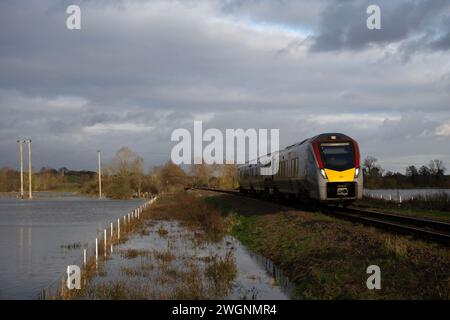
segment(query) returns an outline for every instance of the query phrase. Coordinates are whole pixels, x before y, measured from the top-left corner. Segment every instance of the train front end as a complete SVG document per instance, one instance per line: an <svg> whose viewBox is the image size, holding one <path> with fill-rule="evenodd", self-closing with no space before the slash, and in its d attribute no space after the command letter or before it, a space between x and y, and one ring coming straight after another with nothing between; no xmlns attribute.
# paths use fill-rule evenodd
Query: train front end
<svg viewBox="0 0 450 320"><path fill-rule="evenodd" d="M311 143L317 166L318 195L320 200L324 202L350 202L362 198L363 192L363 174L360 165L360 157L359 148L357 142L346 135L340 134L322 134L312 139Z"/></svg>

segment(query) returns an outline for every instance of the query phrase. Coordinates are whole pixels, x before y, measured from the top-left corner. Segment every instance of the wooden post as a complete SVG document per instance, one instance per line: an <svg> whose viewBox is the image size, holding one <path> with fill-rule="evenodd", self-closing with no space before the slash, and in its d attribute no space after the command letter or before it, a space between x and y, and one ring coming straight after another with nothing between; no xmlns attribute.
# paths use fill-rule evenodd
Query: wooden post
<svg viewBox="0 0 450 320"><path fill-rule="evenodd" d="M20 156L20 177L21 185L20 196L22 200L24 197L23 174L23 140L17 140L18 144L19 142Z"/></svg>
<svg viewBox="0 0 450 320"><path fill-rule="evenodd" d="M101 166L101 153L99 149L98 152L98 174L99 192L99 198L102 198L102 182L101 175L102 177Z"/></svg>
<svg viewBox="0 0 450 320"><path fill-rule="evenodd" d="M96 263L97 265L98 257L98 238L96 238L95 241L95 253Z"/></svg>

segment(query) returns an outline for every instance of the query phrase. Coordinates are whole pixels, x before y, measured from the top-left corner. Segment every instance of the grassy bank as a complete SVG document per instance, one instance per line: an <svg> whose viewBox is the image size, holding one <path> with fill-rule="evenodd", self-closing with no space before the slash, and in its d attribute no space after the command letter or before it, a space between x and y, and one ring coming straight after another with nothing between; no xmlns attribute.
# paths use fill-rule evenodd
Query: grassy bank
<svg viewBox="0 0 450 320"><path fill-rule="evenodd" d="M206 194L206 201L222 210L224 214L233 214L237 222L232 230L232 234L254 251L272 260L296 285L297 295L307 299L450 299L450 253L448 249L436 245L413 240L403 236L398 236L375 229L332 218L318 213L303 212L265 202L228 195ZM368 290L366 284L368 276L365 271L369 265L377 265L381 268L382 290Z"/></svg>

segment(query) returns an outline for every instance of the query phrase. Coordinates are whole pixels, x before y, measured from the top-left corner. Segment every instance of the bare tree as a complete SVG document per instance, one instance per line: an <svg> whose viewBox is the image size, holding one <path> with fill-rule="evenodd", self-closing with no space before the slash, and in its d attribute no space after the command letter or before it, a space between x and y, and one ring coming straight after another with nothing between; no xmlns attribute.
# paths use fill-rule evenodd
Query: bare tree
<svg viewBox="0 0 450 320"><path fill-rule="evenodd" d="M237 165L233 164L225 164L221 166L220 186L223 188L229 189L233 189L237 187L238 183L238 172Z"/></svg>
<svg viewBox="0 0 450 320"><path fill-rule="evenodd" d="M366 174L367 175L371 177L381 177L384 171L381 167L381 166L377 164L377 159L371 156L367 156L364 160L363 163L363 167Z"/></svg>
<svg viewBox="0 0 450 320"><path fill-rule="evenodd" d="M111 161L109 167L109 173L110 177L109 181L110 185L110 192L113 193L112 197L123 198L129 198L131 195L133 187L139 194L142 186L143 174L144 176L143 160L139 155L126 147L122 147Z"/></svg>
<svg viewBox="0 0 450 320"><path fill-rule="evenodd" d="M180 167L169 161L164 166L158 167L154 169L152 175L158 184L159 190L167 191L181 188L185 186L188 182L188 178L186 174Z"/></svg>
<svg viewBox="0 0 450 320"><path fill-rule="evenodd" d="M430 171L432 175L439 176L444 175L446 169L442 161L440 160L431 160L429 164Z"/></svg>
<svg viewBox="0 0 450 320"><path fill-rule="evenodd" d="M216 165L210 165L203 163L201 164L195 164L191 165L190 169L190 173L193 178L193 184L196 186L208 186L210 178L212 178L213 177L216 170Z"/></svg>

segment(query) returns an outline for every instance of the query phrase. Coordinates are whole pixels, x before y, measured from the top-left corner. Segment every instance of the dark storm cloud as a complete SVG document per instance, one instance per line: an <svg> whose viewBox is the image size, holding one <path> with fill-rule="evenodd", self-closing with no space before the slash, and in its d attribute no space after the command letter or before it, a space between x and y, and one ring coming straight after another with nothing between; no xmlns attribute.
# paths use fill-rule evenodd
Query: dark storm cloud
<svg viewBox="0 0 450 320"><path fill-rule="evenodd" d="M427 36L421 40L425 46L431 47L431 43L436 40L433 35L450 32L448 24L442 23L442 19L449 17L450 2L446 0L406 0L392 1L388 0L374 1L347 0L341 1L330 1L321 16L318 36L314 36L315 42L311 50L357 50L362 49L371 44L385 45L391 43L412 40L419 35L423 34ZM366 9L371 3L379 6L381 10L381 30L369 30L366 26L367 15Z"/></svg>
<svg viewBox="0 0 450 320"><path fill-rule="evenodd" d="M229 128L280 128L282 146L324 131L344 131L360 140L364 154L372 154L400 169L408 163L406 156L414 156L414 162L428 161L431 150L441 150L443 160L450 162L450 155L445 152L450 134L450 115L448 107L450 99L450 69L447 37L449 12L443 1L381 1L383 32L366 34L365 2L347 1L258 1L218 0L160 1L156 0L100 1L4 1L0 2L0 141L1 165L17 166L16 138L33 137L36 167L45 165L95 169L96 149L102 148L106 162L121 146L127 146L143 155L148 166L167 161L171 148L170 135L173 129L182 127L191 129L194 118L204 120L206 127ZM70 31L65 28L65 7L73 2L82 6L82 31ZM423 143L411 149L413 139ZM407 62L403 58L405 50L411 53Z"/></svg>

